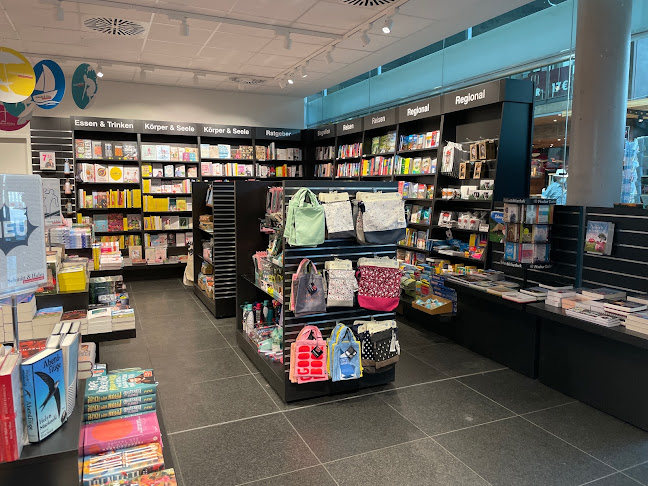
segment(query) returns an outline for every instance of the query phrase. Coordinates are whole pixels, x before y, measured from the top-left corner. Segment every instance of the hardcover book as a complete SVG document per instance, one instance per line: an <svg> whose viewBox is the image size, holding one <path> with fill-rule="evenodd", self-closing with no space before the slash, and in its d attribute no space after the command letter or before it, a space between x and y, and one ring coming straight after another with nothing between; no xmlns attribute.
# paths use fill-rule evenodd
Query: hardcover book
<svg viewBox="0 0 648 486"><path fill-rule="evenodd" d="M135 446L116 451L109 451L84 457L83 466L83 486L104 485L128 477L135 477L164 469L164 462L161 443L152 443ZM157 483L161 485L165 483Z"/></svg>
<svg viewBox="0 0 648 486"><path fill-rule="evenodd" d="M138 476L131 479L121 479L106 486L177 486L176 476L173 468L168 469Z"/></svg>
<svg viewBox="0 0 648 486"><path fill-rule="evenodd" d="M143 395L96 403L88 404L84 404L84 413L103 411L118 408L125 408L137 405L142 405L156 402L156 394L150 394L148 395Z"/></svg>
<svg viewBox="0 0 648 486"><path fill-rule="evenodd" d="M0 360L0 428L2 432L0 439L1 459L6 462L17 460L20 456L23 446L24 425L23 420L23 407L21 397L20 366L20 357L18 353L12 352Z"/></svg>
<svg viewBox="0 0 648 486"><path fill-rule="evenodd" d="M23 386L23 397L28 437L30 442L38 442L46 438L60 427L67 419L63 352L59 349L46 349L24 362L21 366L21 375Z"/></svg>
<svg viewBox="0 0 648 486"><path fill-rule="evenodd" d="M109 166L109 176L110 182L116 183L120 183L124 182L124 170L123 166Z"/></svg>
<svg viewBox="0 0 648 486"><path fill-rule="evenodd" d="M91 142L92 146L93 155L92 158L95 159L103 159L102 142L100 141L93 141Z"/></svg>
<svg viewBox="0 0 648 486"><path fill-rule="evenodd" d="M610 255L612 251L612 247L614 235L614 223L610 222L592 221L588 221L587 229L584 248L586 252L604 255Z"/></svg>
<svg viewBox="0 0 648 486"><path fill-rule="evenodd" d="M155 145L142 145L141 147L142 153L141 160L146 161L152 161L156 160L157 156L157 149Z"/></svg>
<svg viewBox="0 0 648 486"><path fill-rule="evenodd" d="M152 370L138 370L138 371L94 377L87 380L86 384L85 403L95 403L99 402L119 399L141 395L155 394L157 385Z"/></svg>
<svg viewBox="0 0 648 486"><path fill-rule="evenodd" d="M149 412L141 414L121 417L108 420L96 421L86 424L84 442L84 454L89 455L131 446L155 443L160 442L160 430L156 412Z"/></svg>
<svg viewBox="0 0 648 486"><path fill-rule="evenodd" d="M100 164L94 164L95 174L95 182L110 182L110 180L108 172L108 168L106 165Z"/></svg>
<svg viewBox="0 0 648 486"><path fill-rule="evenodd" d="M123 182L128 183L135 183L139 182L139 168L137 167L125 167L124 169Z"/></svg>
<svg viewBox="0 0 648 486"><path fill-rule="evenodd" d="M84 413L84 421L89 422L103 419L121 417L138 413L153 412L156 410L156 401L143 404L138 404L125 407L108 409L100 411L90 412Z"/></svg>
<svg viewBox="0 0 648 486"><path fill-rule="evenodd" d="M170 146L168 145L157 145L156 148L157 160L164 161L169 161L171 160L170 153Z"/></svg>

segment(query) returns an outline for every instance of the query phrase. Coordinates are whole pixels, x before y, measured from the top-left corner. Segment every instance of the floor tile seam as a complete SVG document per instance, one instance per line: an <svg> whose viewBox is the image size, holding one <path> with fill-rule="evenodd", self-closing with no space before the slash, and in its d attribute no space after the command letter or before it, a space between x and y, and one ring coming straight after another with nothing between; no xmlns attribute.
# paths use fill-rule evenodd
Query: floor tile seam
<svg viewBox="0 0 648 486"><path fill-rule="evenodd" d="M487 480L474 469L467 464L463 461L457 456L449 450L438 441L432 437L431 438L434 442L446 452L471 471L489 486L493 486L492 483Z"/></svg>
<svg viewBox="0 0 648 486"><path fill-rule="evenodd" d="M543 408L522 413L516 414L519 416L531 415L532 414L541 412L553 409L562 407L576 403L580 403L579 402L578 400L570 400L568 402Z"/></svg>
<svg viewBox="0 0 648 486"><path fill-rule="evenodd" d="M213 351L225 349L228 349L229 346L216 346L218 347L215 347L204 349L195 350L193 349L190 351L194 352ZM147 346L150 346L151 348L157 348L155 347L161 348L169 345L149 345L147 340L146 342ZM187 352L187 349L183 350Z"/></svg>
<svg viewBox="0 0 648 486"><path fill-rule="evenodd" d="M286 422L288 422L298 436L306 446L313 456L324 469L334 482L335 484L339 486L338 482L333 476L328 469L322 462L320 458L315 453L310 446L305 440L301 434L288 418L284 412L281 412Z"/></svg>
<svg viewBox="0 0 648 486"><path fill-rule="evenodd" d="M206 380L195 382L185 383L188 385L199 385L203 384L217 381L221 381L239 378L243 377L252 376L252 373L246 373L244 374L236 375L225 377L217 378ZM221 349L225 349L227 348L223 348Z"/></svg>
<svg viewBox="0 0 648 486"><path fill-rule="evenodd" d="M244 486L248 485L253 484L260 481L264 481L281 477L287 475L306 470L315 468L320 467L320 464L316 464L314 465L297 469L282 473L261 478L241 483L238 483L234 486Z"/></svg>
<svg viewBox="0 0 648 486"><path fill-rule="evenodd" d="M621 472L620 470L598 458L586 451L564 439L544 428L539 425L534 423L524 416L518 415L519 418L526 421L530 424L549 434L563 442L568 445L574 448L592 458L596 461L610 468L616 472Z"/></svg>
<svg viewBox="0 0 648 486"><path fill-rule="evenodd" d="M169 445L174 466L174 470L177 470L177 474L180 478L181 481L183 485L186 485L182 472L182 467L181 467L179 462L177 453L173 444L170 440Z"/></svg>
<svg viewBox="0 0 648 486"><path fill-rule="evenodd" d="M619 473L629 479L643 486L645 486L645 483L642 482L631 476L622 470L620 470Z"/></svg>
<svg viewBox="0 0 648 486"><path fill-rule="evenodd" d="M264 385L259 380L255 373L252 373L252 375L256 381L270 399L271 401L277 409L278 410L283 412L283 411L279 405L268 391Z"/></svg>
<svg viewBox="0 0 648 486"><path fill-rule="evenodd" d="M406 354L431 367L437 371L446 375L448 375L446 373L441 370L440 370L429 363L425 361L419 357L409 352L405 349L401 350ZM444 343L439 343L442 344L446 344Z"/></svg>
<svg viewBox="0 0 648 486"><path fill-rule="evenodd" d="M414 439L399 443L370 450L331 460L322 462L322 465L331 465L337 462L343 461L349 459L356 458L365 455L371 454L377 452L402 446L413 443L422 441L431 440L431 438L427 436Z"/></svg>
<svg viewBox="0 0 648 486"><path fill-rule="evenodd" d="M241 362L248 371L252 374L253 374L253 370L250 369L250 368L236 351L232 345L227 340L225 336L218 328L218 327L214 326L214 327L227 343L230 348ZM213 321L211 325L214 325Z"/></svg>
<svg viewBox="0 0 648 486"><path fill-rule="evenodd" d="M620 472L624 472L630 469L640 466L648 464L648 461L644 461L637 464L623 468L619 469Z"/></svg>
<svg viewBox="0 0 648 486"><path fill-rule="evenodd" d="M248 417L244 417L230 420L214 424L207 424L202 426L170 432L166 435L172 436L181 434L189 432L193 432L206 429L211 428L247 421L274 415L280 414L283 412L280 410L276 410L278 411L269 412Z"/></svg>
<svg viewBox="0 0 648 486"><path fill-rule="evenodd" d="M457 382L462 385L476 393L482 396L488 400L503 408L515 416L519 416L519 414L511 409L484 394L463 382L458 379L457 378Z"/></svg>
<svg viewBox="0 0 648 486"><path fill-rule="evenodd" d="M612 472L612 473L606 475L595 479L593 479L584 483L579 484L578 486L584 486L589 485L598 481L615 475L619 473L615 472Z"/></svg>
<svg viewBox="0 0 648 486"><path fill-rule="evenodd" d="M463 431L488 425L495 423L513 419L517 417L517 415L509 416L496 419L485 422L464 427L444 432L429 435L431 439L454 433Z"/></svg>
<svg viewBox="0 0 648 486"><path fill-rule="evenodd" d="M433 437L428 434L422 429L416 425L413 421L406 417L399 411L394 407L391 404L387 403L388 406L404 419L419 430L419 431L432 440L445 450L447 453L451 455L458 461L480 478L488 484L492 486L491 483L484 478L472 468L444 447L437 441Z"/></svg>

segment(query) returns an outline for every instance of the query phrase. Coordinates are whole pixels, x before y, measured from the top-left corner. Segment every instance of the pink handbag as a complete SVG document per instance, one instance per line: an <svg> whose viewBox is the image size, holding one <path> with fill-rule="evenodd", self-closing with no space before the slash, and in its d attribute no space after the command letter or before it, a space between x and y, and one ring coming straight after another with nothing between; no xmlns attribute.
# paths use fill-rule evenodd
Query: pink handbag
<svg viewBox="0 0 648 486"><path fill-rule="evenodd" d="M365 309L381 311L393 311L399 304L401 289L401 271L393 260L379 258L375 259L364 258L359 260L356 276L358 283L358 304Z"/></svg>
<svg viewBox="0 0 648 486"><path fill-rule="evenodd" d="M305 326L300 332L295 342L291 344L290 370L289 377L291 382L300 384L305 383L328 380L327 364L327 345L321 334L319 328L315 326Z"/></svg>

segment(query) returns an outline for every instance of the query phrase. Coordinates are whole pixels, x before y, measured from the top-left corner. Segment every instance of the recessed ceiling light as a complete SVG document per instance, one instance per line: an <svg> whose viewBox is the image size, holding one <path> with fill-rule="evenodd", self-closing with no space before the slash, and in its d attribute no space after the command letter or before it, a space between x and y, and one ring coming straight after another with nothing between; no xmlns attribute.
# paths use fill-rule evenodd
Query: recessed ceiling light
<svg viewBox="0 0 648 486"><path fill-rule="evenodd" d="M563 139L560 138L558 138L557 141L559 142Z"/></svg>
<svg viewBox="0 0 648 486"><path fill-rule="evenodd" d="M552 121L556 122L559 120L555 119Z"/></svg>
<svg viewBox="0 0 648 486"><path fill-rule="evenodd" d="M382 28L383 33L388 34L392 32L394 22L392 18L388 17L385 21Z"/></svg>

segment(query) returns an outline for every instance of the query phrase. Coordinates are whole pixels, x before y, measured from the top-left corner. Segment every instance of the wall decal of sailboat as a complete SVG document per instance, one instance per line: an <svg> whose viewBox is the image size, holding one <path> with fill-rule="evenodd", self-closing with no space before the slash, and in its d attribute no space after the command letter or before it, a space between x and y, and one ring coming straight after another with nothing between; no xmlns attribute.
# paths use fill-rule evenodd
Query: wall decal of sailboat
<svg viewBox="0 0 648 486"><path fill-rule="evenodd" d="M56 107L63 98L65 91L65 78L62 70L58 64L51 60L42 60L34 66L34 71L36 75L36 85L32 97L37 106L44 109L50 109Z"/></svg>

